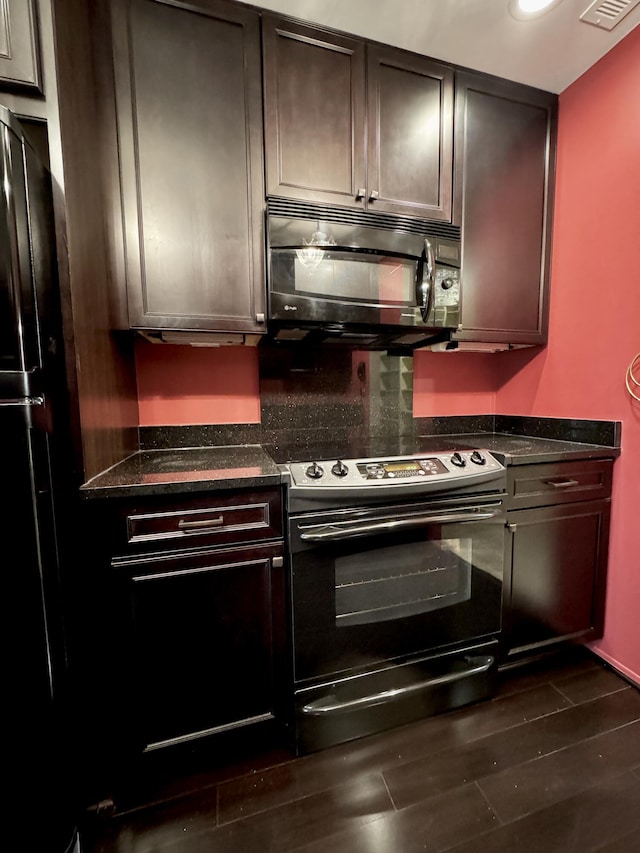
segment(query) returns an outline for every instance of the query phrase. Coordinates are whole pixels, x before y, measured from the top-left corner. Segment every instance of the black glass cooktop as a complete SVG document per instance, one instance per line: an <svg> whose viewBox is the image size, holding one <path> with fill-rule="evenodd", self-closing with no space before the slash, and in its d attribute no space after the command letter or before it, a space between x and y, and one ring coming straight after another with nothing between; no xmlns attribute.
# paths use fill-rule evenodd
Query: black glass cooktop
<svg viewBox="0 0 640 853"><path fill-rule="evenodd" d="M265 445L265 449L278 465L290 462L323 461L341 459L355 459L374 458L475 449L481 445L471 444L462 437L437 435L425 437L405 436L386 436L324 442L304 442L284 444L273 444Z"/></svg>

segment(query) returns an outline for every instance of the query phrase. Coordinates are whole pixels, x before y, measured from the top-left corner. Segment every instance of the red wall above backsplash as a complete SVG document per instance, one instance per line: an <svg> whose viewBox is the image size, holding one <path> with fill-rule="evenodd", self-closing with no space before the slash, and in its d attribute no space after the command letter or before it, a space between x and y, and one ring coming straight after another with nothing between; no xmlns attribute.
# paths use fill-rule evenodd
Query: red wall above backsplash
<svg viewBox="0 0 640 853"><path fill-rule="evenodd" d="M414 392L413 411L414 417L424 417L487 414L496 413L496 402L498 367L494 354L448 352L450 353L433 353L426 351L414 353Z"/></svg>
<svg viewBox="0 0 640 853"><path fill-rule="evenodd" d="M139 422L141 426L243 423L256 423L260 421L260 408L257 352L255 348L231 347L207 348L149 343L141 338L136 343L136 363L138 387Z"/></svg>

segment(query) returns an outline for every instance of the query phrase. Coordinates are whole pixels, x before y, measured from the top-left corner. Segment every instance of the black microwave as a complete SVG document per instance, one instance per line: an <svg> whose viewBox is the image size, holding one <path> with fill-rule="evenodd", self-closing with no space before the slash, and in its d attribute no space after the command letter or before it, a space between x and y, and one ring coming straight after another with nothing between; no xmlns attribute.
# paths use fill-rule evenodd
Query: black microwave
<svg viewBox="0 0 640 853"><path fill-rule="evenodd" d="M419 221L370 222L363 216L347 216L347 222L334 221L336 217L296 218L267 212L268 284L268 329L274 339L281 341L334 342L375 349L395 347L411 349L448 339L450 331L458 328L460 312L460 239L458 229L434 223L432 229ZM406 230L400 226L407 223L413 230Z"/></svg>

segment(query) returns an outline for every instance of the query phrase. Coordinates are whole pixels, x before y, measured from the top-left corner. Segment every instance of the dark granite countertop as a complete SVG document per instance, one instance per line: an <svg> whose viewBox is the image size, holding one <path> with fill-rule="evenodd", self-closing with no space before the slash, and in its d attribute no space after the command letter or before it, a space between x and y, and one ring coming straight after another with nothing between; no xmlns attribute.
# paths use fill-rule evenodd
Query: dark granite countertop
<svg viewBox="0 0 640 853"><path fill-rule="evenodd" d="M293 460L316 460L370 456L403 455L475 448L487 449L506 465L515 465L601 458L614 458L620 455L620 448L602 445L503 433L473 432L448 435L401 436L352 441L339 447L301 442L289 445L236 445L139 451L86 483L80 491L85 498L123 497L146 494L192 493L200 491L275 486L281 484L281 475L277 463Z"/></svg>
<svg viewBox="0 0 640 853"><path fill-rule="evenodd" d="M277 463L290 461L325 461L337 458L356 458L406 455L481 448L494 453L503 464L514 465L590 458L617 457L621 450L615 447L495 432L462 433L413 436L392 436L371 438L365 440L357 439L347 442L332 442L328 444L300 441L294 444L273 444L264 446Z"/></svg>
<svg viewBox="0 0 640 853"><path fill-rule="evenodd" d="M87 498L122 497L145 494L188 493L213 489L228 490L245 487L280 486L281 476L278 467L262 447L255 445L246 445L139 451L84 484L80 493Z"/></svg>
<svg viewBox="0 0 640 853"><path fill-rule="evenodd" d="M482 432L447 436L425 436L418 439L420 443L420 451L430 449L462 449L480 447L491 452L505 465L519 465L537 463L547 463L585 459L606 458L617 458L620 454L620 448L608 446L553 439L503 433L487 433Z"/></svg>

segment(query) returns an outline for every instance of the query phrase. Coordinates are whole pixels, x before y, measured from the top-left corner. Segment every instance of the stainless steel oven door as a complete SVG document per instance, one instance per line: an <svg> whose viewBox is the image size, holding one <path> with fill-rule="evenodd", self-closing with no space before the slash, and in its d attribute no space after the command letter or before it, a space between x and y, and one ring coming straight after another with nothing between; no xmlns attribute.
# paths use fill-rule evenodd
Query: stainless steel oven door
<svg viewBox="0 0 640 853"><path fill-rule="evenodd" d="M439 501L306 514L291 517L290 532L294 663L295 682L300 687L371 669L388 661L433 652L498 634L500 627L503 575L504 512L499 495L460 504Z"/></svg>

